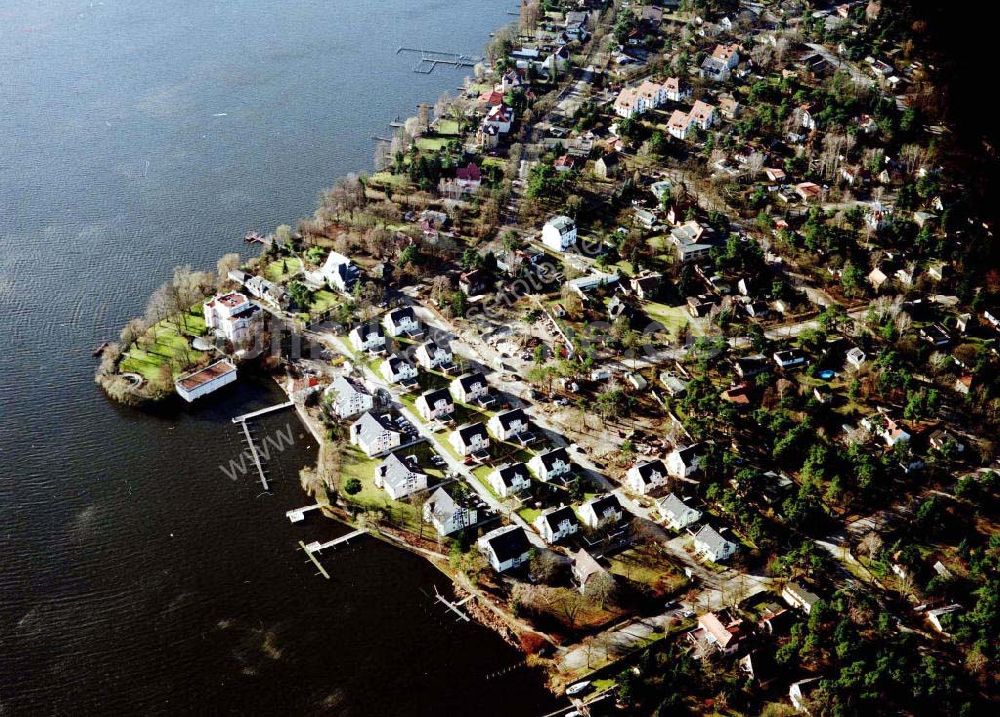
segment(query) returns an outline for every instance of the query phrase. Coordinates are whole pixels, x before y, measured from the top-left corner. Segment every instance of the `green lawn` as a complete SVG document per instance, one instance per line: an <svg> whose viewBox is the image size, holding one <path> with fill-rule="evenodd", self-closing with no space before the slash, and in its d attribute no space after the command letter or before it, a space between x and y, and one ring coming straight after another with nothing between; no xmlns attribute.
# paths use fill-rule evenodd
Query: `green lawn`
<svg viewBox="0 0 1000 717"><path fill-rule="evenodd" d="M282 283L300 271L302 267L302 261L294 257L285 257L268 264L264 271L264 277L268 280L275 283Z"/></svg>
<svg viewBox="0 0 1000 717"><path fill-rule="evenodd" d="M444 148L453 138L445 136L447 137L421 137L414 142L421 151L436 152Z"/></svg>
<svg viewBox="0 0 1000 717"><path fill-rule="evenodd" d="M660 323L674 335L676 336L679 329L687 323L692 333L697 335L699 332L696 325L689 321L689 316L685 306L681 306L671 307L661 303L653 302L646 302L643 306L644 310L650 318Z"/></svg>
<svg viewBox="0 0 1000 717"><path fill-rule="evenodd" d="M369 182L374 186L390 186L394 188L404 187L410 183L408 176L401 174L396 174L386 171L382 171L374 174L369 178Z"/></svg>
<svg viewBox="0 0 1000 717"><path fill-rule="evenodd" d="M455 136L459 135L459 123L455 120L440 119L434 123L434 130L440 135L451 135Z"/></svg>
<svg viewBox="0 0 1000 717"><path fill-rule="evenodd" d="M537 517L542 513L541 509L529 507L524 507L517 510L518 515L527 523L532 524Z"/></svg>
<svg viewBox="0 0 1000 717"><path fill-rule="evenodd" d="M335 293L329 290L323 289L313 293L313 299L308 312L313 315L321 314L339 305L340 301L340 297Z"/></svg>
<svg viewBox="0 0 1000 717"><path fill-rule="evenodd" d="M391 500L383 490L374 485L374 472L382 459L371 459L353 445L344 452L340 482L341 488L352 478L356 478L360 481L362 488L360 492L352 496L345 495L346 500L355 505L365 509L384 510L390 512L394 522L401 523L406 529L416 531L420 529L421 517L416 507L408 503ZM416 445L410 449L406 449L406 453L418 453Z"/></svg>
<svg viewBox="0 0 1000 717"><path fill-rule="evenodd" d="M147 380L157 380L160 376L161 367L165 364L170 364L174 378L181 374L204 358L205 353L191 348L189 344L190 338L204 335L206 328L200 305L190 310L181 323L180 329L171 321L163 320L153 327L125 353L119 365L119 371L123 373L130 372L139 374Z"/></svg>

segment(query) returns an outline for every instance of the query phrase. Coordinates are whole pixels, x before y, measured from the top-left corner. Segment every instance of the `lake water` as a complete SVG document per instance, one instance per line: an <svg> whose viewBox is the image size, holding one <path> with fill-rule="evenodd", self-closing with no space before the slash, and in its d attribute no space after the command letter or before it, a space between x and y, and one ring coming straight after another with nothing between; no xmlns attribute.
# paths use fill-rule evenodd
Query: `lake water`
<svg viewBox="0 0 1000 717"><path fill-rule="evenodd" d="M296 0L5 0L0 5L0 551L0 714L294 713L360 715L538 715L553 708L537 677L524 668L492 680L485 677L520 661L520 655L483 627L455 622L426 596L447 582L426 562L368 538L325 558L333 579L317 578L295 544L334 537L344 529L316 517L292 526L284 512L307 502L297 484L297 469L315 459L315 444L291 413L275 414L255 424L261 434L292 433L294 444L272 459L275 495L262 497L253 476L231 480L219 468L242 449L230 416L278 401L275 387L251 380L193 407L140 412L111 405L92 382L94 345L112 337L177 263L212 269L218 255L243 249L240 239L247 229L267 230L311 213L319 191L345 172L370 169L373 134L388 134L387 121L460 85L461 73L442 68L427 76L410 72L415 58L394 52L400 44L476 54L517 3L492 0Z"/></svg>

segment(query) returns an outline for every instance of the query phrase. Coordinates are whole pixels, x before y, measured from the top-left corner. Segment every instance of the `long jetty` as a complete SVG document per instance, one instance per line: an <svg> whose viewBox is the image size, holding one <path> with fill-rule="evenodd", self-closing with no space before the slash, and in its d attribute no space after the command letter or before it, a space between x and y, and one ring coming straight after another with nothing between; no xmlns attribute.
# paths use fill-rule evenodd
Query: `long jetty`
<svg viewBox="0 0 1000 717"><path fill-rule="evenodd" d="M421 48L399 47L396 54L407 53L414 53L422 55L420 61L412 68L415 73L430 74L439 65L448 65L456 68L473 67L483 58L473 57L458 53L430 50Z"/></svg>
<svg viewBox="0 0 1000 717"><path fill-rule="evenodd" d="M248 420L273 412L290 407L294 405L294 401L290 400L284 403L275 405L268 407L232 418L232 423L244 423Z"/></svg>
<svg viewBox="0 0 1000 717"><path fill-rule="evenodd" d="M292 523L302 522L305 517L305 513L312 510L320 509L324 506L318 503L313 505L290 510L286 512L286 515Z"/></svg>
<svg viewBox="0 0 1000 717"><path fill-rule="evenodd" d="M240 422L242 427L256 467L258 471L260 480L265 491L269 491L269 487L266 478L254 441L245 420Z"/></svg>
<svg viewBox="0 0 1000 717"><path fill-rule="evenodd" d="M310 555L328 548L343 544L368 532L364 529L359 529L324 543L320 543L317 541L304 545L304 550Z"/></svg>

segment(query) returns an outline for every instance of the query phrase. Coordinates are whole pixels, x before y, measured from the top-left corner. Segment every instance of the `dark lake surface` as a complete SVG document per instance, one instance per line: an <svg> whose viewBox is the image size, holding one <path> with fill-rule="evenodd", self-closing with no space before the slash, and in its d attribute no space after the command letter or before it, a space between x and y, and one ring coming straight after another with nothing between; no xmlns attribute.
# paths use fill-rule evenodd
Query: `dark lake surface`
<svg viewBox="0 0 1000 717"><path fill-rule="evenodd" d="M292 526L284 512L308 502L298 486L298 469L314 460L316 445L291 413L276 413L254 424L261 435L292 434L294 443L270 461L275 495L263 496L253 475L232 480L219 469L242 450L231 416L281 400L274 386L248 379L195 406L140 412L111 405L93 383L91 350L144 307L146 297L177 263L212 269L218 255L243 249L240 239L247 229L267 230L311 213L319 191L345 172L370 169L373 134L387 134L387 121L460 85L461 73L443 68L428 76L410 72L415 58L395 54L400 44L477 54L491 32L508 21L516 3L493 0L283 0L5 0L0 5L0 597L0 714L148 714L539 715L553 708L537 677L524 668L490 680L486 676L520 662L520 655L483 627L455 622L426 596L447 582L426 562L366 537L325 559L333 580L316 578L296 542L330 539L345 529L316 517Z"/></svg>

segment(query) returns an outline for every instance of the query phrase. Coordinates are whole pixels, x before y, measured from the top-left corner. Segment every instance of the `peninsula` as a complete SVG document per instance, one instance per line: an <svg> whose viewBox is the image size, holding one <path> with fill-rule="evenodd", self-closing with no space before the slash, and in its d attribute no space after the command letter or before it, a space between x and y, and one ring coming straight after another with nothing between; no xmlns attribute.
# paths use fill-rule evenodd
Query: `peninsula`
<svg viewBox="0 0 1000 717"><path fill-rule="evenodd" d="M451 577L457 595L436 598L502 633L581 711L619 707L631 714L978 714L996 694L1000 580L995 432L1000 418L1000 289L991 232L961 164L924 18L893 2L522 0L517 25L497 32L459 93L422 106L375 147L376 172L337 180L311 218L247 240L263 245L259 256L226 255L211 274L181 267L102 354L97 380L116 400L139 403L173 396L205 401L243 370L272 372L321 446L318 464L302 473L302 486L325 514L424 556Z"/></svg>

